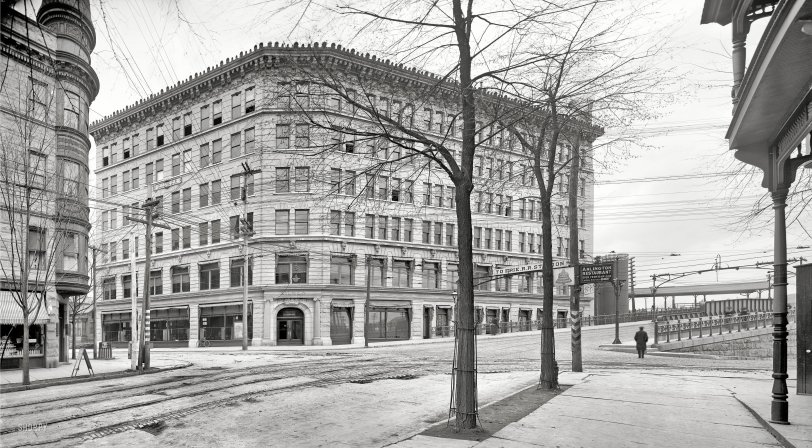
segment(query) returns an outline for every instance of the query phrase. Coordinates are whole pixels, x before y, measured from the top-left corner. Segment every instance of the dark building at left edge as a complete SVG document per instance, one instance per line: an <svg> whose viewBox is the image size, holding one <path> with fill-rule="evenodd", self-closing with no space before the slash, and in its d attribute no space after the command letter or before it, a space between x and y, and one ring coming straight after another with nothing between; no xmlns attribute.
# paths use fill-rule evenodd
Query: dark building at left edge
<svg viewBox="0 0 812 448"><path fill-rule="evenodd" d="M69 328L69 308L72 297L85 296L89 290L88 236L90 229L88 193L88 157L91 146L88 134L88 111L99 90L99 81L91 65L91 54L97 40L91 17L89 0L43 0L36 14L23 2L2 0L2 49L0 55L1 90L0 95L0 126L2 157L0 161L0 189L4 199L0 205L0 324L3 369L19 367L24 343L30 347L30 367L53 367L68 360ZM28 342L23 340L23 311L18 303L23 282L27 282L31 302L41 304L30 309ZM25 262L31 269L22 269Z"/></svg>

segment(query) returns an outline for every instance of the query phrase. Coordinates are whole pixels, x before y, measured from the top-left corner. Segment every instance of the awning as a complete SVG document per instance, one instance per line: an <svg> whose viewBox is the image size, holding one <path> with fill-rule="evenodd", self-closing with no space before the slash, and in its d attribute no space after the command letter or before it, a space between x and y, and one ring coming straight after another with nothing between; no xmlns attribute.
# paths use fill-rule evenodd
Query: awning
<svg viewBox="0 0 812 448"><path fill-rule="evenodd" d="M171 309L189 309L189 305L185 305L164 305L150 306L150 311L162 310ZM140 305L138 309L141 309Z"/></svg>
<svg viewBox="0 0 812 448"><path fill-rule="evenodd" d="M411 309L411 301L399 300L390 300L392 301L384 300L370 300L370 306L377 308L386 308L390 309L401 308L407 308Z"/></svg>
<svg viewBox="0 0 812 448"><path fill-rule="evenodd" d="M241 306L243 302L240 298L239 300L227 302L204 303L198 304L198 308L204 308L222 306L232 306L236 305ZM249 306L253 305L252 304L252 299L249 298L247 301ZM150 307L151 311L152 310L157 308ZM164 306L159 306L157 306L164 309Z"/></svg>
<svg viewBox="0 0 812 448"><path fill-rule="evenodd" d="M332 299L331 302L331 306L334 307L339 308L337 307L344 308L354 308L354 301L351 299Z"/></svg>
<svg viewBox="0 0 812 448"><path fill-rule="evenodd" d="M24 324L23 314L12 292L8 291L0 291L0 324ZM40 307L37 316L29 315L29 324L42 324L50 322L50 318L47 312L47 303L43 302ZM33 297L36 293L29 293L29 303L36 303L37 299Z"/></svg>

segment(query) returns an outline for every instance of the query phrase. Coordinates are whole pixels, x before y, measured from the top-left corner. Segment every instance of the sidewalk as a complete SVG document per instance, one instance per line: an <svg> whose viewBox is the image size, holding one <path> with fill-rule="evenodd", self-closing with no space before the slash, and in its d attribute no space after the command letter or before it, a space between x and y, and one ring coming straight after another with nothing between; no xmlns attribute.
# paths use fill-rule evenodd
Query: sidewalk
<svg viewBox="0 0 812 448"><path fill-rule="evenodd" d="M769 425L772 380L768 378L740 376L733 378L713 375L697 376L676 370L645 372L601 372L589 376L524 418L507 426L482 442L473 442L417 436L396 445L408 448L439 446L464 447L605 447L650 446L682 448L686 446L707 447L755 447L759 446L812 447L812 396L795 395L795 382L791 380L789 390L789 409L791 425ZM562 373L562 383L577 379Z"/></svg>
<svg viewBox="0 0 812 448"><path fill-rule="evenodd" d="M31 383L30 388L35 388L60 382L86 381L91 379L85 361L82 360L76 377L71 378L71 373L77 360L61 363L58 367L50 368L29 368L29 375ZM109 360L97 359L92 359L92 353L89 353L91 365L96 378L108 378L126 375L131 366L131 360L127 358L127 350L114 350L114 358ZM22 369L0 370L0 390L7 392L22 386ZM151 369L160 370L183 367L189 364L176 362L163 359L153 359L150 364Z"/></svg>

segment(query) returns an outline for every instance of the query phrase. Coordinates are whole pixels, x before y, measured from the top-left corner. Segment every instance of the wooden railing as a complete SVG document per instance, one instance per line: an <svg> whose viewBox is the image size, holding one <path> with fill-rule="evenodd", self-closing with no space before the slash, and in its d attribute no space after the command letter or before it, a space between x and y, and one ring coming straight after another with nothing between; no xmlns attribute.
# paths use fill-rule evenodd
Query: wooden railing
<svg viewBox="0 0 812 448"><path fill-rule="evenodd" d="M714 316L683 320L679 319L670 321L666 320L656 322L654 336L654 344L713 336L728 333L747 331L764 328L772 324L773 313L767 312L760 312L751 314L728 316ZM792 309L787 316L788 322L794 322L796 310Z"/></svg>

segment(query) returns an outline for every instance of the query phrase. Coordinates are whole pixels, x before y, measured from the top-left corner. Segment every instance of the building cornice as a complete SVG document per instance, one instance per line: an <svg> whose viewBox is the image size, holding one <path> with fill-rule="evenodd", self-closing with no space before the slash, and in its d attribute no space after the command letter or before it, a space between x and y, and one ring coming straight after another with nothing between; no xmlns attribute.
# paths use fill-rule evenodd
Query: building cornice
<svg viewBox="0 0 812 448"><path fill-rule="evenodd" d="M345 49L340 45L323 43L305 44L281 44L277 42L272 45L260 43L251 50L239 54L192 76L113 113L91 124L90 133L98 140L131 124L171 109L178 104L221 86L226 86L250 73L266 68L279 68L287 66L311 66L315 64L324 69L336 69L344 72L353 71L378 82L384 81L388 84L421 87L431 86L438 89L440 96L454 96L459 87L457 83L432 73L392 62L367 53L363 54L352 49ZM481 90L482 99L504 101L520 104L517 100L501 94ZM602 129L598 130L588 126L595 133L602 134Z"/></svg>

